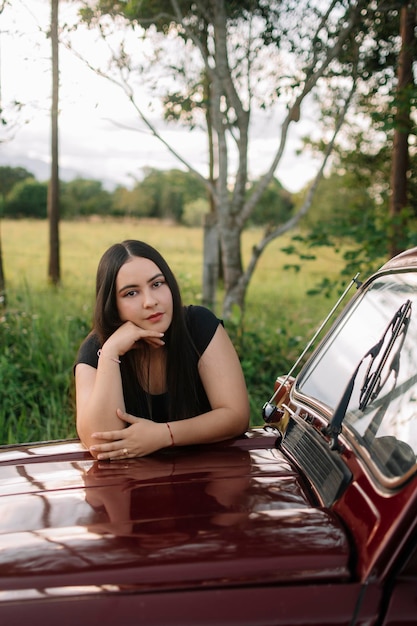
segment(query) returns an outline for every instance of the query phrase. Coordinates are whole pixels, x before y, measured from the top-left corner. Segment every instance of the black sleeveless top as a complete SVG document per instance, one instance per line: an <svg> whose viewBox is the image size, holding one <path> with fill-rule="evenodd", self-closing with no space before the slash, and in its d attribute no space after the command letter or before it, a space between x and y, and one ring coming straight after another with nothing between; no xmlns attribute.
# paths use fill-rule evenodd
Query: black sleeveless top
<svg viewBox="0 0 417 626"><path fill-rule="evenodd" d="M169 394L152 395L145 392L133 374L131 368L127 367L126 359L122 355L120 367L126 412L132 415L149 419L158 422L164 422L169 421L168 409L169 403ZM186 324L190 335L196 349L195 366L197 370L199 357L203 354L214 335L221 321L206 307L191 305L184 308ZM75 365L79 363L85 363L97 369L98 363L98 357L97 352L101 347L98 337L92 332L83 342L79 349ZM199 384L198 390L199 408L199 414L212 410L200 379L198 376Z"/></svg>

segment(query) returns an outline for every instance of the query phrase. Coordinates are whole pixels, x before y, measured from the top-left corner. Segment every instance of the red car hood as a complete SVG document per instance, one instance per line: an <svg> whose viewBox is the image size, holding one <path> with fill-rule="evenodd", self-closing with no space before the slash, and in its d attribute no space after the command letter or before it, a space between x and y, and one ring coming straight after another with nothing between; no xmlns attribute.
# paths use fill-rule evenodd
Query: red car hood
<svg viewBox="0 0 417 626"><path fill-rule="evenodd" d="M290 463L275 446L275 437L259 429L236 441L209 446L170 450L147 458L114 463L95 462L78 442L0 448L0 599L23 596L40 590L96 588L150 590L265 583L349 580L349 546L343 527L329 511L315 507Z"/></svg>

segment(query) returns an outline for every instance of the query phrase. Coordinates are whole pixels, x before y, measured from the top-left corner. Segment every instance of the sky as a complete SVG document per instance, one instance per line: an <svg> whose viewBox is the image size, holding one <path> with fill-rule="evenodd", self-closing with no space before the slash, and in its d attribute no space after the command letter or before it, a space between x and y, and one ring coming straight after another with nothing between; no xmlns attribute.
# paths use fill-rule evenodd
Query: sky
<svg viewBox="0 0 417 626"><path fill-rule="evenodd" d="M164 146L140 125L137 114L121 89L104 78L99 77L71 52L60 46L60 100L59 133L60 177L68 181L77 176L101 180L108 189L118 184L130 186L143 175L143 167L166 169L181 167ZM50 103L51 83L50 40L44 35L50 21L50 0L12 0L0 16L0 77L1 101L6 118L10 112L9 103L16 101L23 103L15 130L11 132L7 126L1 130L0 165L22 166L33 172L39 180L47 180L49 176L50 148ZM290 193L298 191L313 178L318 168L317 162L307 156L296 156L295 151L299 146L299 137L314 126L314 119L308 119L294 126L287 149L276 172L276 176ZM280 127L278 111L257 116L252 127L249 160L250 174L254 179L266 171L278 146ZM202 131L163 127L162 122L155 120L164 138L170 144L203 175L207 175L207 155L205 135ZM94 33L85 33L76 37L77 46L92 58L99 51ZM74 16L75 5L61 2L59 10L60 24L70 21Z"/></svg>

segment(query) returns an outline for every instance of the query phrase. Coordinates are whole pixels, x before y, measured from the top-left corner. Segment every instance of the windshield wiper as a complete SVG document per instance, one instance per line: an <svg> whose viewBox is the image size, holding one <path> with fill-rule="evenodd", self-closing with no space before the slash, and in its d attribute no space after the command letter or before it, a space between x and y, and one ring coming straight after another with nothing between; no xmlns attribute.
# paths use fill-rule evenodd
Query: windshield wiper
<svg viewBox="0 0 417 626"><path fill-rule="evenodd" d="M328 427L324 430L325 434L330 436L330 446L332 450L338 449L338 437L353 391L357 374L363 362L367 357L371 357L360 393L359 408L363 412L369 404L377 398L393 370L398 374L399 362L399 356L408 326L411 314L411 301L407 300L396 312L380 339L362 358L349 381ZM402 341L392 361L391 366L386 376L382 380L382 372L397 339L403 333ZM388 343L380 356L381 350L388 336Z"/></svg>
<svg viewBox="0 0 417 626"><path fill-rule="evenodd" d="M404 339L411 313L411 303L408 299L400 308L397 312L387 328L381 339L371 351L375 350L368 367L360 394L359 409L364 411L370 402L377 398L388 379L391 371L395 371L398 375L400 350L398 350L392 361L390 369L384 379L381 378L382 372L393 347L398 337L402 334ZM372 371L372 367L375 363L376 359L391 328L391 333L388 343L374 371ZM401 349L403 341L399 347Z"/></svg>

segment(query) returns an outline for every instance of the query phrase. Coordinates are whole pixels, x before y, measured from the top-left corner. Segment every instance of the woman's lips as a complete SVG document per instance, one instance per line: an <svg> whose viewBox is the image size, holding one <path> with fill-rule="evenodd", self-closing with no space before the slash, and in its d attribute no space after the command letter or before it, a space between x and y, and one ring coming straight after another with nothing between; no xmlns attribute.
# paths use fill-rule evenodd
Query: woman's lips
<svg viewBox="0 0 417 626"><path fill-rule="evenodd" d="M164 314L161 312L159 312L152 315L147 318L147 321L155 323L159 321L163 316Z"/></svg>

